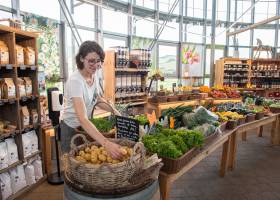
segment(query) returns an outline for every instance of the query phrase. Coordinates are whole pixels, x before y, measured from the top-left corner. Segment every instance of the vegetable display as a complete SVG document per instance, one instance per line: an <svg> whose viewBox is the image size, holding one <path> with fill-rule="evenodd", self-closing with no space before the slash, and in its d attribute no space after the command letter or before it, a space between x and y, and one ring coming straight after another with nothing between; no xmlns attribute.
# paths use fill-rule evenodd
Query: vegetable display
<svg viewBox="0 0 280 200"><path fill-rule="evenodd" d="M91 121L100 132L104 133L108 132L112 129L114 128L115 123L113 119L98 118L94 118L92 119L91 120Z"/></svg>
<svg viewBox="0 0 280 200"><path fill-rule="evenodd" d="M224 122L230 120L237 120L243 118L244 118L244 116L240 114L239 114L236 112L227 111L225 112L217 112L215 113L219 116L219 120L222 122Z"/></svg>
<svg viewBox="0 0 280 200"><path fill-rule="evenodd" d="M185 114L183 113L188 113L192 112L192 107L190 106L185 106L179 105L181 106L178 106L174 108L170 108L166 110L164 110L162 114L163 116L167 116L168 118L172 117L176 120L175 121L174 127L175 129L180 127L181 126L182 116Z"/></svg>
<svg viewBox="0 0 280 200"><path fill-rule="evenodd" d="M130 157L131 157L133 151L132 148L130 148L126 146L122 146L121 149L123 156L122 160L116 160L110 157L104 147L98 147L94 145L87 147L83 150L80 150L76 156L75 157L76 160L80 162L86 162L92 164L100 164L105 163L116 164L118 163L126 160Z"/></svg>
<svg viewBox="0 0 280 200"><path fill-rule="evenodd" d="M142 142L143 142L145 147L151 152L156 153L160 156L174 159L178 158L188 151L189 150L194 147L201 147L203 143L204 139L203 135L200 131L186 130L163 129L162 129L160 133L159 132L155 134L150 135L146 135L142 138Z"/></svg>
<svg viewBox="0 0 280 200"><path fill-rule="evenodd" d="M138 121L140 125L144 125L148 123L149 123L149 121L146 115L139 115L132 118Z"/></svg>
<svg viewBox="0 0 280 200"><path fill-rule="evenodd" d="M277 103L271 104L270 107L275 108L280 108L280 103L279 102Z"/></svg>

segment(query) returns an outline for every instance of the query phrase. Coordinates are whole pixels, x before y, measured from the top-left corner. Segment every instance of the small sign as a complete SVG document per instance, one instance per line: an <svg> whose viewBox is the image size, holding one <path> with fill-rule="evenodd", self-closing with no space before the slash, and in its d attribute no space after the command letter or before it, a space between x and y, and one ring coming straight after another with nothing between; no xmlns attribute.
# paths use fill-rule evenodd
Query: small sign
<svg viewBox="0 0 280 200"><path fill-rule="evenodd" d="M132 141L133 141L137 142L139 139L139 125L138 121L130 118L120 116L116 116L116 122L117 134L117 138L126 138Z"/></svg>
<svg viewBox="0 0 280 200"><path fill-rule="evenodd" d="M36 70L37 67L35 66L31 66L31 70Z"/></svg>
<svg viewBox="0 0 280 200"><path fill-rule="evenodd" d="M13 65L9 64L7 64L6 67L7 70L12 70L13 69Z"/></svg>
<svg viewBox="0 0 280 200"><path fill-rule="evenodd" d="M22 70L26 70L26 66L24 65L20 65L20 69Z"/></svg>

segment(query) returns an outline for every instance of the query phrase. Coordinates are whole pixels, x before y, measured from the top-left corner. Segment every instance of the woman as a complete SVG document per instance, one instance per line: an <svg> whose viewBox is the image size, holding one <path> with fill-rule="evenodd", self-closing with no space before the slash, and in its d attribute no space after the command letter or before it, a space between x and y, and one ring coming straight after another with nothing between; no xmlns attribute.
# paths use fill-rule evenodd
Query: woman
<svg viewBox="0 0 280 200"><path fill-rule="evenodd" d="M120 150L120 146L116 144L111 142L100 133L96 128L89 120L92 110L94 106L97 102L105 102L105 100L99 96L97 85L97 81L93 79L97 70L102 67L105 56L104 52L100 45L93 41L85 41L80 47L77 55L76 56L76 62L78 70L75 71L69 78L66 84L66 88L65 93L66 101L62 117L61 128L61 148L63 153L70 152L70 142L75 133L75 128L80 126L93 138L106 149L113 159L117 159L122 157L122 154ZM114 110L115 114L120 115L116 109L111 107L106 104L99 104L102 109L109 111Z"/></svg>

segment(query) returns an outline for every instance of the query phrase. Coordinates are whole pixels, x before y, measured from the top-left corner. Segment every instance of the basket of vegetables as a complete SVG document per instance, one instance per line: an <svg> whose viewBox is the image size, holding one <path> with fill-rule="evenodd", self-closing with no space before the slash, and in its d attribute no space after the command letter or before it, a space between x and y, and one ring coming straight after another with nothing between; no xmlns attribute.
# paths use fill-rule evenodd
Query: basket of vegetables
<svg viewBox="0 0 280 200"><path fill-rule="evenodd" d="M280 113L280 104L278 101L277 103L271 104L269 107L270 111L273 113Z"/></svg>
<svg viewBox="0 0 280 200"><path fill-rule="evenodd" d="M135 174L140 171L143 167L145 155L145 149L142 143L136 143L128 140L114 139L110 140L120 145L124 156L122 160L116 160L112 159L105 149L96 142L89 142L84 135L80 134L76 134L71 140L71 151L67 154L64 155L65 172L67 176L72 181L78 184L89 188L100 190L104 189L107 190L121 188L125 187L130 185L129 181L133 176ZM83 145L77 146L74 143L75 139L80 137L86 142Z"/></svg>
<svg viewBox="0 0 280 200"><path fill-rule="evenodd" d="M146 135L141 139L144 145L150 153L157 153L162 160L164 164L162 171L170 174L178 172L182 168L196 155L199 153L199 148L203 145L204 139L203 135L200 131L186 130L162 129L160 131L154 134L150 135Z"/></svg>

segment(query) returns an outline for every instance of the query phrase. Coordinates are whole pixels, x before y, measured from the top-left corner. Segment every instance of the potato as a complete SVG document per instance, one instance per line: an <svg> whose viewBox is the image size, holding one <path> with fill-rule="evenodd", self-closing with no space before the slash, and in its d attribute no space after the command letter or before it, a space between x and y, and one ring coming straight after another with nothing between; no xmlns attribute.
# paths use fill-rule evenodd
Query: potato
<svg viewBox="0 0 280 200"><path fill-rule="evenodd" d="M87 161L90 161L91 159L91 154L87 153L84 155L84 159Z"/></svg>
<svg viewBox="0 0 280 200"><path fill-rule="evenodd" d="M98 157L99 160L103 162L107 160L107 157L105 155L101 154L99 154Z"/></svg>
<svg viewBox="0 0 280 200"><path fill-rule="evenodd" d="M108 163L112 163L113 159L109 156L107 156L107 161Z"/></svg>
<svg viewBox="0 0 280 200"><path fill-rule="evenodd" d="M88 147L86 147L85 150L86 153L90 153L91 151L92 150Z"/></svg>
<svg viewBox="0 0 280 200"><path fill-rule="evenodd" d="M91 148L92 151L96 149L98 149L98 147L94 145L92 145Z"/></svg>
<svg viewBox="0 0 280 200"><path fill-rule="evenodd" d="M82 150L80 151L79 152L79 156L84 156L85 152Z"/></svg>
<svg viewBox="0 0 280 200"><path fill-rule="evenodd" d="M83 162L87 161L82 157L80 156L76 156L75 159L79 161Z"/></svg>
<svg viewBox="0 0 280 200"><path fill-rule="evenodd" d="M119 160L114 160L113 158L112 163L115 164L116 164L120 162Z"/></svg>
<svg viewBox="0 0 280 200"><path fill-rule="evenodd" d="M91 157L91 161L93 164L97 164L98 162L98 161L97 157Z"/></svg>
<svg viewBox="0 0 280 200"><path fill-rule="evenodd" d="M106 149L102 146L98 148L100 149L98 150L104 150Z"/></svg>
<svg viewBox="0 0 280 200"><path fill-rule="evenodd" d="M101 154L104 154L102 155L108 156L108 154L106 150L101 150Z"/></svg>
<svg viewBox="0 0 280 200"><path fill-rule="evenodd" d="M130 148L129 148L127 149L126 149L129 157L132 156L133 152L134 151Z"/></svg>

